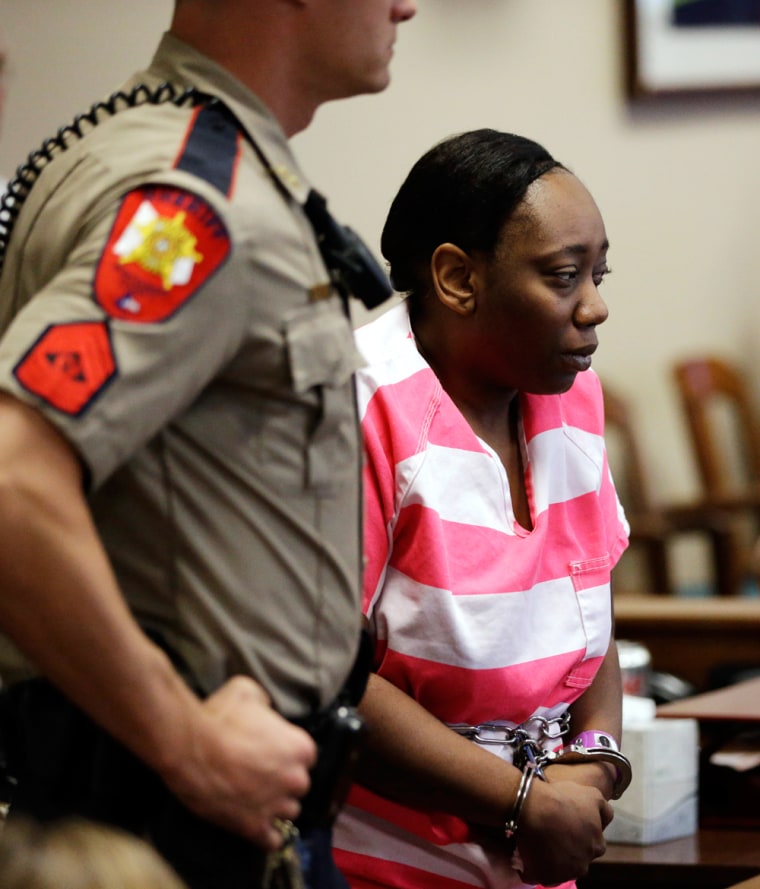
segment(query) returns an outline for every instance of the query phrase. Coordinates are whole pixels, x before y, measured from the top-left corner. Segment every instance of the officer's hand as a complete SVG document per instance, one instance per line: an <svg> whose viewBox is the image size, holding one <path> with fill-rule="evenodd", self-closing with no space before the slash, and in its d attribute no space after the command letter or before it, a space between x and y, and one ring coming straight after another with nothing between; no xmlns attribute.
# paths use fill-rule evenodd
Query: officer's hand
<svg viewBox="0 0 760 889"><path fill-rule="evenodd" d="M316 758L316 746L308 733L286 721L272 709L267 695L254 679L238 676L231 679L202 703L200 718L193 734L191 751L184 763L177 761L172 774L164 777L171 790L198 815L245 836L266 849L277 849L282 843L282 835L274 826L275 819L295 819L300 811L300 799L309 788L309 770Z"/></svg>
<svg viewBox="0 0 760 889"><path fill-rule="evenodd" d="M606 847L602 829L612 820L613 811L598 789L573 782L558 782L546 783L534 780L520 815L517 837L517 851L522 863L520 869L525 882L553 885L585 876L592 861L604 854Z"/></svg>

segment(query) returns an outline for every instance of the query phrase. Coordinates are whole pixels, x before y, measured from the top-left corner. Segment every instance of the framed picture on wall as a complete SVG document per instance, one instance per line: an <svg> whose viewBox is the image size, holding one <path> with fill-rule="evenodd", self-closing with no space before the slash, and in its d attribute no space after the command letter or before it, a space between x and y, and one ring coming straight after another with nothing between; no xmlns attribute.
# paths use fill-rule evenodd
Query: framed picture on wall
<svg viewBox="0 0 760 889"><path fill-rule="evenodd" d="M760 2L756 0L626 0L625 38L628 95L632 98L711 93L715 94L760 92Z"/></svg>

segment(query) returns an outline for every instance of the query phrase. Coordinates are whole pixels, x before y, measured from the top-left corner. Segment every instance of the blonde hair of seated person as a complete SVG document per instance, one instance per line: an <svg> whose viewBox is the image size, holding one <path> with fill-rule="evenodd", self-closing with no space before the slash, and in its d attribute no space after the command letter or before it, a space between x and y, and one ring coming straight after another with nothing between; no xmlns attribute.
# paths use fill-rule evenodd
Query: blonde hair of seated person
<svg viewBox="0 0 760 889"><path fill-rule="evenodd" d="M5 823L0 832L0 888L5 889L187 889L185 884L151 846L137 837L118 829L78 819L68 819L47 824L20 818Z"/></svg>

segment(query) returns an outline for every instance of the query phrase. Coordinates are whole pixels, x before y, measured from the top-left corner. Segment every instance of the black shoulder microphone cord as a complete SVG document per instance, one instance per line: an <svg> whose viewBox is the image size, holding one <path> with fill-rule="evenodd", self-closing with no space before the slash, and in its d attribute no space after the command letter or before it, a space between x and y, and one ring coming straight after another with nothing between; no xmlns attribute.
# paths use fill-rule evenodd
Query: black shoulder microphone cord
<svg viewBox="0 0 760 889"><path fill-rule="evenodd" d="M27 159L17 170L15 175L9 182L0 200L0 275L2 269L11 235L22 207L44 168L60 153L68 149L71 140L81 140L106 117L111 117L123 110L147 103L162 104L169 101L178 106L189 104L198 105L206 98L192 86L180 90L172 83L163 83L152 90L142 83L127 93L121 91L115 92L108 99L94 103L87 112L77 115L71 124L61 127L54 136L44 141L41 147L28 155Z"/></svg>

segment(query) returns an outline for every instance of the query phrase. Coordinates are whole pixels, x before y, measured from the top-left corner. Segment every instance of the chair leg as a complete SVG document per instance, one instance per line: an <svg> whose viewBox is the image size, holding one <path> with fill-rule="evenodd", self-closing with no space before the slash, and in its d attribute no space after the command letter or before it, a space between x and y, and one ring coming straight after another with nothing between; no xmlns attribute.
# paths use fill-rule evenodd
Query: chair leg
<svg viewBox="0 0 760 889"><path fill-rule="evenodd" d="M730 530L724 531L713 531L711 537L712 547L713 569L717 593L721 596L735 596L740 594L743 580L743 571L739 544L734 533Z"/></svg>
<svg viewBox="0 0 760 889"><path fill-rule="evenodd" d="M673 587L671 578L666 544L659 540L652 540L648 542L646 553L648 570L652 587L652 592L659 595L673 595Z"/></svg>

